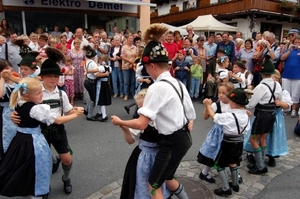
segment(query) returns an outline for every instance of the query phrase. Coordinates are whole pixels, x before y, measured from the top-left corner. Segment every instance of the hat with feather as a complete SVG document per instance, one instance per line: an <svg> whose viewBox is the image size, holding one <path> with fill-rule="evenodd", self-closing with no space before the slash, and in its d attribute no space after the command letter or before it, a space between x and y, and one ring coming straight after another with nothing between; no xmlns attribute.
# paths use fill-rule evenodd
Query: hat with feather
<svg viewBox="0 0 300 199"><path fill-rule="evenodd" d="M144 42L148 42L144 49L141 60L142 64L144 64L156 62L166 62L166 63L171 59L169 59L167 50L165 49L163 45L160 41L161 37L168 31L168 28L160 24L153 24L145 31L144 36Z"/></svg>
<svg viewBox="0 0 300 199"><path fill-rule="evenodd" d="M86 55L86 57L90 59L91 58L95 57L97 54L97 53L90 45L86 45L85 47L84 45L82 49L85 51Z"/></svg>
<svg viewBox="0 0 300 199"><path fill-rule="evenodd" d="M38 68L37 65L36 57L39 55L39 52L35 51L30 51L32 52L28 52L22 59L18 65L19 66L23 65L28 66L32 69L36 69Z"/></svg>
<svg viewBox="0 0 300 199"><path fill-rule="evenodd" d="M23 58L31 51L33 50L26 44L25 44L23 39L19 39L15 41L14 44L20 47L19 51L19 55Z"/></svg>
<svg viewBox="0 0 300 199"><path fill-rule="evenodd" d="M60 66L57 63L57 62L62 61L64 62L65 61L65 57L62 52L61 52L55 48L49 47L48 46L45 50L45 52L47 55L48 59L47 59L42 63L41 68L40 76L47 75L62 75Z"/></svg>

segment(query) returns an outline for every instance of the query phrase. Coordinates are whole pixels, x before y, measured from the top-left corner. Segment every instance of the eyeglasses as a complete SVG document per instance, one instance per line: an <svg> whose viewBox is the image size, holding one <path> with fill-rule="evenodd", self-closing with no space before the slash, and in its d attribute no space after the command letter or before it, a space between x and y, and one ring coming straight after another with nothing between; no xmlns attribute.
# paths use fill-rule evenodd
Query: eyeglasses
<svg viewBox="0 0 300 199"><path fill-rule="evenodd" d="M295 36L295 34L289 34L289 36Z"/></svg>

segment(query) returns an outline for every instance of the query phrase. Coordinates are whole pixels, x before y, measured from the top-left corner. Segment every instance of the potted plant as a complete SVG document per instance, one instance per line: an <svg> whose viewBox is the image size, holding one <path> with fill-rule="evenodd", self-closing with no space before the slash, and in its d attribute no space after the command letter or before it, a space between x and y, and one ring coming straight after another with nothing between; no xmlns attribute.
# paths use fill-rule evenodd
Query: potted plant
<svg viewBox="0 0 300 199"><path fill-rule="evenodd" d="M294 9L295 7L295 3L286 1L282 1L278 4L278 8L282 10L286 10L290 11Z"/></svg>

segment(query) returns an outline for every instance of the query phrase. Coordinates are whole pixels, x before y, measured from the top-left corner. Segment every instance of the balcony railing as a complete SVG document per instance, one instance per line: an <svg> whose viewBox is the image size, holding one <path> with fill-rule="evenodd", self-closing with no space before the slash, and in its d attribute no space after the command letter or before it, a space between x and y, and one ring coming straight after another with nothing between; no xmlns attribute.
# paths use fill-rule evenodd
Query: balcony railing
<svg viewBox="0 0 300 199"><path fill-rule="evenodd" d="M280 9L278 5L282 1L278 0L232 0L223 3L219 3L208 5L201 5L201 3L199 8L181 11L163 16L159 16L159 13L151 14L151 23L158 23L162 22L167 23L175 23L181 21L186 21L197 18L200 15L205 15L209 14L216 15L223 15L237 13L242 13L246 11L262 11L273 12L278 13L291 14L291 12Z"/></svg>

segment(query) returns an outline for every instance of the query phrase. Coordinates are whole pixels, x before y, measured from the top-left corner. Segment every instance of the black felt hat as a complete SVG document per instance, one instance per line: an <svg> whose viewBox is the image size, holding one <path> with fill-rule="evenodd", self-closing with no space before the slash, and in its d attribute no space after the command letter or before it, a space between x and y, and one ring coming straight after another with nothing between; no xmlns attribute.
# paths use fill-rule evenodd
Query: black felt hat
<svg viewBox="0 0 300 199"><path fill-rule="evenodd" d="M27 53L23 58L18 65L18 66L23 65L28 66L32 69L34 69L38 68L37 65L36 57L39 55L39 52L35 51L30 51L32 52Z"/></svg>
<svg viewBox="0 0 300 199"><path fill-rule="evenodd" d="M150 41L146 46L143 52L142 57L142 64L148 63L159 62L166 62L166 63L171 60L169 59L168 54L168 53L164 47L160 42L152 41Z"/></svg>
<svg viewBox="0 0 300 199"><path fill-rule="evenodd" d="M247 105L249 101L248 102L248 98L245 91L243 91L245 90L241 88L237 88L235 89L230 93L226 95L228 99L229 98L232 101L240 105Z"/></svg>
<svg viewBox="0 0 300 199"><path fill-rule="evenodd" d="M49 47L45 49L45 53L47 54L48 59L47 59L42 63L41 68L40 76L45 75L62 75L60 66L57 63L57 62L62 61L64 61L65 58L63 54L58 50L54 48Z"/></svg>
<svg viewBox="0 0 300 199"><path fill-rule="evenodd" d="M160 40L163 34L169 29L164 26L159 24L151 24L149 28L145 31L144 37L144 41L148 42L144 49L141 62L142 64L158 62L163 62L168 63L169 59L167 50L164 47Z"/></svg>
<svg viewBox="0 0 300 199"><path fill-rule="evenodd" d="M88 58L92 58L96 56L97 54L97 52L89 45L85 45L87 46L83 46L83 50L85 51L87 59Z"/></svg>

